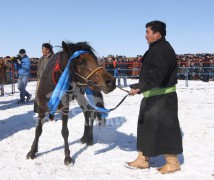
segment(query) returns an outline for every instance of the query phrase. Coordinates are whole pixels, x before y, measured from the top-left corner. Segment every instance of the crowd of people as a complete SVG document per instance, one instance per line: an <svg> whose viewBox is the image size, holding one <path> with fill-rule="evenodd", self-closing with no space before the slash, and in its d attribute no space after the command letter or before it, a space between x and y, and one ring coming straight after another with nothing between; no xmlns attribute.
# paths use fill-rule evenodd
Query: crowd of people
<svg viewBox="0 0 214 180"><path fill-rule="evenodd" d="M208 54L185 54L177 55L177 60L179 69L178 74L178 78L180 79L184 79L188 78L190 80L195 79L193 80L198 80L198 79L206 81L214 79L214 54L210 54L206 53Z"/></svg>
<svg viewBox="0 0 214 180"><path fill-rule="evenodd" d="M4 57L0 57L0 71L1 69L3 72L3 69L1 67L4 67L4 71L5 71L6 71L5 76L3 79L4 79L4 83L7 84L12 82L12 68L14 64L14 60L12 59L16 59L16 58L12 56L10 57L11 56L8 56ZM31 58L30 59L31 62L30 73L31 71L30 75L31 80L32 78L36 79L37 77L37 65L39 61L39 58L33 58L35 57ZM17 78L17 73L15 73L14 76L14 78ZM2 72L1 74L3 74Z"/></svg>
<svg viewBox="0 0 214 180"><path fill-rule="evenodd" d="M185 79L188 77L189 80L198 80L198 79L202 80L203 78L207 79L212 80L214 79L214 54L210 54L206 53L207 54L177 54L176 57L178 64L178 79ZM116 77L118 77L118 81L120 82L120 77L138 78L139 74L139 70L141 65L141 61L143 60L143 56L142 55L138 55L135 57L128 57L120 55L112 56L114 55L108 55L110 56L100 58L100 64L103 66L111 73ZM123 84L126 85L126 83Z"/></svg>
<svg viewBox="0 0 214 180"><path fill-rule="evenodd" d="M214 54L210 54L206 53L207 54L177 54L176 57L178 64L178 79L186 79L188 73L188 80L195 80L202 79L206 74L209 80L214 80ZM121 55L110 55L106 57L102 57L98 58L100 64L104 67L112 74L118 79L118 84L121 85L120 78L124 79L124 86L127 86L126 78L138 78L141 65L141 61L143 60L143 55L138 55L135 57L128 57ZM5 76L4 83L11 83L12 79L12 75L11 70L12 72L13 57L8 56L4 57L0 57L0 70L3 71L3 70L7 71ZM30 77L32 80L36 80L39 60L39 58L33 57L29 59L31 60L31 65L30 70L31 72ZM15 72L15 78L17 78L17 74Z"/></svg>

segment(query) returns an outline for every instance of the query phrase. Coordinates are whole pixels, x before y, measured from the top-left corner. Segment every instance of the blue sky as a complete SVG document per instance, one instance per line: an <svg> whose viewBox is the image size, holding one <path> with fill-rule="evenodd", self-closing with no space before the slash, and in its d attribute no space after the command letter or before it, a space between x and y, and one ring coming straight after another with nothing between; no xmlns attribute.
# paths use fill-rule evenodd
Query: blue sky
<svg viewBox="0 0 214 180"><path fill-rule="evenodd" d="M27 53L30 57L41 57L41 43L51 41L52 46L60 46L63 40L68 40L73 42L86 41L96 50L97 56L106 56L110 54L117 55L135 56L143 53L148 49L148 45L145 39L145 24L150 21L155 20L159 20L164 21L167 25L167 34L166 38L174 48L177 54L184 53L214 53L214 0L128 0L45 0L1 0L0 7L0 56L4 56L8 55L12 56L16 55L21 48L26 49ZM54 48L56 53L59 49Z"/></svg>

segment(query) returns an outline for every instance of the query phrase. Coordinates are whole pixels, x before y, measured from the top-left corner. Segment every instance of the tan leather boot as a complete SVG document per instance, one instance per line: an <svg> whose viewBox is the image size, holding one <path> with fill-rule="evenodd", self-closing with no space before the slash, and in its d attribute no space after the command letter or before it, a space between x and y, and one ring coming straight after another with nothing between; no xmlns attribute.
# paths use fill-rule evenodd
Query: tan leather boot
<svg viewBox="0 0 214 180"><path fill-rule="evenodd" d="M141 152L139 152L137 159L132 162L129 162L125 163L125 166L132 169L144 169L149 168L149 157L143 156L143 153Z"/></svg>
<svg viewBox="0 0 214 180"><path fill-rule="evenodd" d="M165 174L172 173L181 169L180 166L180 164L178 160L177 155L170 154L166 154L164 155L166 162L166 164L162 167L158 169L159 172L163 174Z"/></svg>

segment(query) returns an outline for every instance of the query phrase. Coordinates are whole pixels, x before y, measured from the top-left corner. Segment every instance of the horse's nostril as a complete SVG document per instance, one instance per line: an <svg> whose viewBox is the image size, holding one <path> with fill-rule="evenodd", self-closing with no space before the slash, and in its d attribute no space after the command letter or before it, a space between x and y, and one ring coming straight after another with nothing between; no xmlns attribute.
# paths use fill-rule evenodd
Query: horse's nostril
<svg viewBox="0 0 214 180"><path fill-rule="evenodd" d="M106 80L105 83L107 87L111 87L115 86L115 81L110 80Z"/></svg>

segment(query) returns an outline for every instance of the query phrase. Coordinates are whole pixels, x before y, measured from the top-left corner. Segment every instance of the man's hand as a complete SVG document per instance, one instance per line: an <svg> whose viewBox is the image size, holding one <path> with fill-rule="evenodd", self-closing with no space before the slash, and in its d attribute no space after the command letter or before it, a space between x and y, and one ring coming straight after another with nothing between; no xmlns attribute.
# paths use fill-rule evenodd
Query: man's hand
<svg viewBox="0 0 214 180"><path fill-rule="evenodd" d="M18 58L17 60L17 63L20 64L21 64L21 62Z"/></svg>
<svg viewBox="0 0 214 180"><path fill-rule="evenodd" d="M129 93L129 94L133 96L134 95L138 94L140 91L140 89L131 89Z"/></svg>

